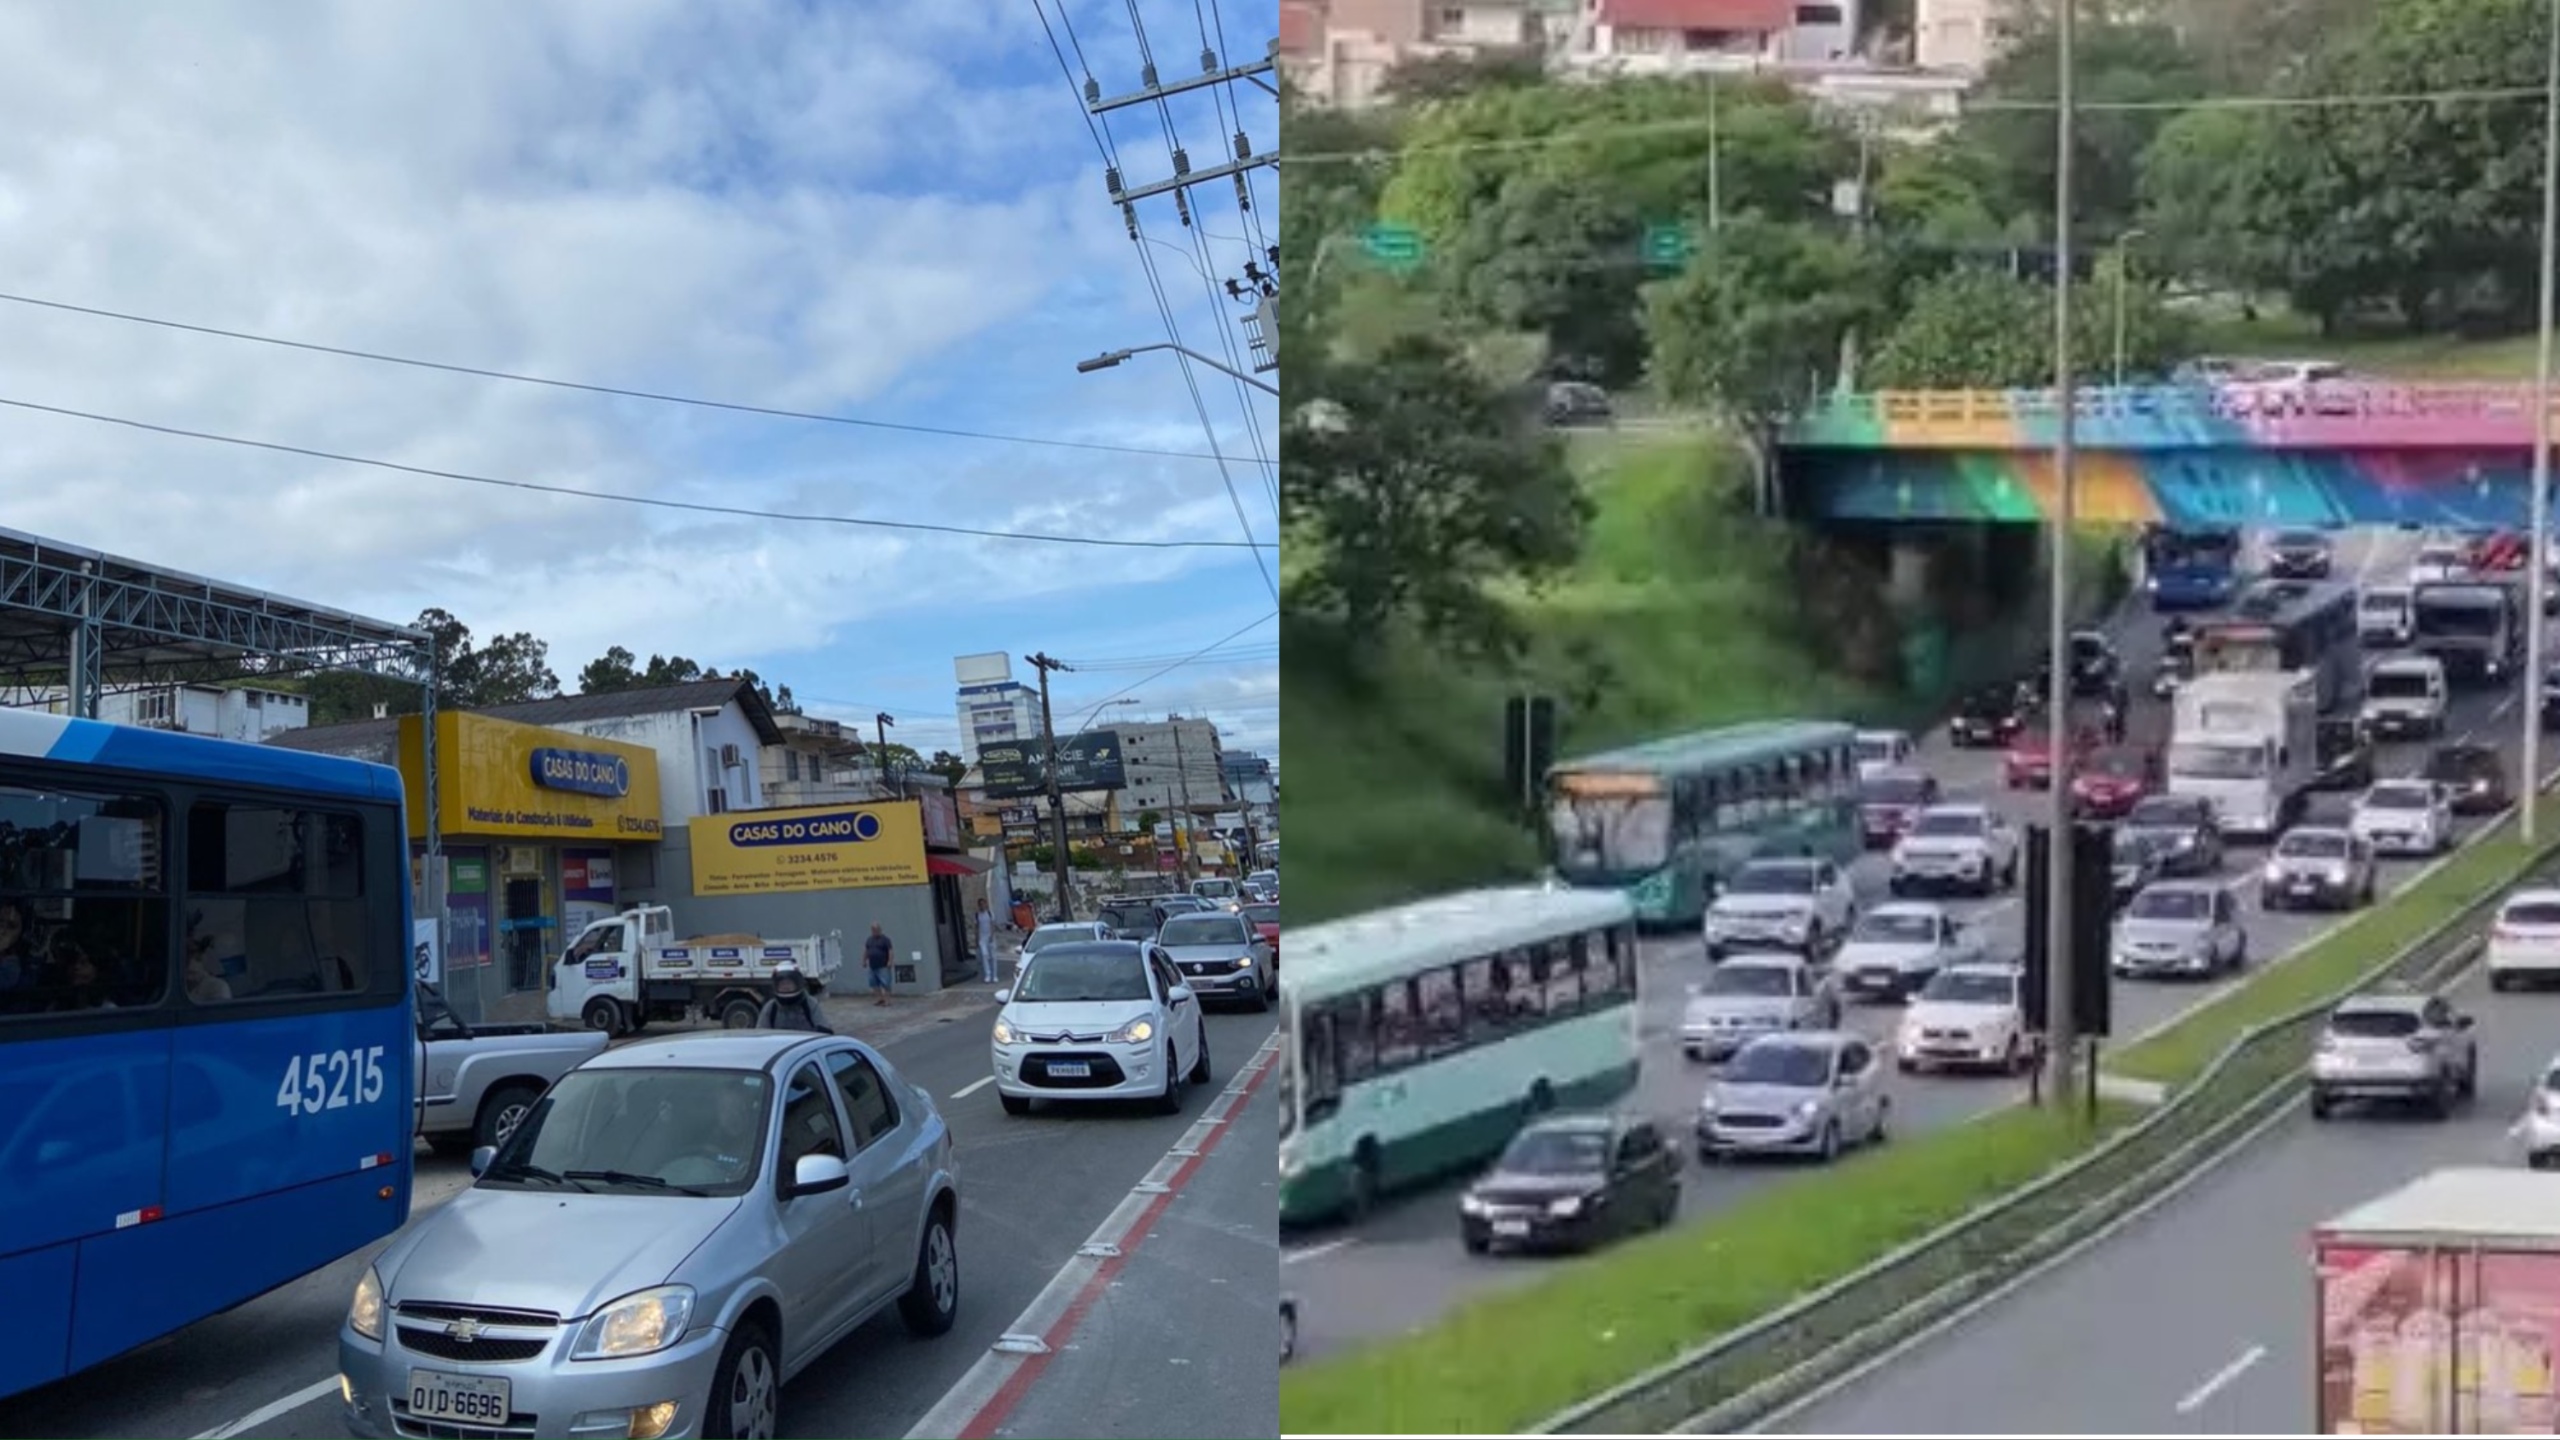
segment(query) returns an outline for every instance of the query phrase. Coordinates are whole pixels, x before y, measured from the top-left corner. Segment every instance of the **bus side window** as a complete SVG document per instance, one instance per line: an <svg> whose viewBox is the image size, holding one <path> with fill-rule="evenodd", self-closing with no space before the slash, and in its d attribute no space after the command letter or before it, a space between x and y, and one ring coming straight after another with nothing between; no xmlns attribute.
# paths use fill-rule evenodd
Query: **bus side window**
<svg viewBox="0 0 2560 1440"><path fill-rule="evenodd" d="M1580 957L1579 965L1583 978L1583 992L1586 999L1595 1004L1607 1004L1618 988L1619 970L1614 962L1612 937L1607 931L1572 937L1572 946Z"/></svg>
<svg viewBox="0 0 2560 1440"><path fill-rule="evenodd" d="M1546 977L1545 954L1543 948L1520 947L1507 952L1501 963L1507 977L1510 1007L1519 1024L1535 1025L1546 1011L1545 981Z"/></svg>
<svg viewBox="0 0 2560 1440"><path fill-rule="evenodd" d="M106 796L12 787L0 790L0 1015L64 1014L107 1009L152 1009L161 1004L173 981L165 877L158 860L167 845L161 802L139 795Z"/></svg>
<svg viewBox="0 0 2560 1440"><path fill-rule="evenodd" d="M1481 957L1465 962L1461 970L1462 996L1469 1010L1468 1027L1482 1039L1496 1038L1510 1023L1511 999L1503 982L1508 978L1493 957Z"/></svg>
<svg viewBox="0 0 2560 1440"><path fill-rule="evenodd" d="M1729 830L1739 823L1734 804L1734 787L1731 775L1720 773L1704 777L1704 800L1709 828L1714 831Z"/></svg>
<svg viewBox="0 0 2560 1440"><path fill-rule="evenodd" d="M1340 1081L1345 1087L1370 1079L1377 1071L1377 1040L1369 994L1362 992L1338 1001L1330 1008L1338 1043Z"/></svg>
<svg viewBox="0 0 2560 1440"><path fill-rule="evenodd" d="M1312 1013L1306 1020L1302 1038L1301 1074L1304 1086L1303 1104L1310 1122L1329 1114L1338 1106L1342 1082L1337 1060L1337 1012L1330 1006Z"/></svg>
<svg viewBox="0 0 2560 1440"><path fill-rule="evenodd" d="M1420 1058L1420 1028L1413 1004L1411 981L1395 981L1381 986L1377 992L1377 1061L1380 1072L1389 1071L1413 1063Z"/></svg>
<svg viewBox="0 0 2560 1440"><path fill-rule="evenodd" d="M1639 994L1640 954L1638 948L1638 937L1633 925L1623 925L1610 932L1610 951L1619 974L1621 987L1630 997Z"/></svg>
<svg viewBox="0 0 2560 1440"><path fill-rule="evenodd" d="M1561 1017L1573 1014L1580 1008L1582 997L1581 973L1585 952L1583 937L1576 935L1567 946L1548 941L1540 947L1546 954L1546 1009L1550 1016Z"/></svg>
<svg viewBox="0 0 2560 1440"><path fill-rule="evenodd" d="M1421 1015L1422 1052L1430 1058L1449 1054L1463 1047L1466 1039L1466 1009L1460 993L1458 974L1454 967L1437 967L1417 975L1414 984Z"/></svg>
<svg viewBox="0 0 2560 1440"><path fill-rule="evenodd" d="M236 1000L318 996L364 991L372 977L367 939L367 902L362 883L362 823L356 816L240 802L201 802L188 812L186 861L188 957L218 969L206 976L188 975L190 999L200 1005Z"/></svg>

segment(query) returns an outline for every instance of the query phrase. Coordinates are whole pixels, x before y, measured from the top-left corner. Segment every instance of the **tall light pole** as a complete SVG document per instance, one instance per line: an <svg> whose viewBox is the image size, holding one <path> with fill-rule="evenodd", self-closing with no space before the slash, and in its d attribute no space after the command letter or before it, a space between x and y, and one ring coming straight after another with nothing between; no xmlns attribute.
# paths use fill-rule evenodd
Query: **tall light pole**
<svg viewBox="0 0 2560 1440"><path fill-rule="evenodd" d="M2074 166L2076 133L2075 53L2077 0L2061 0L2057 6L2056 49L2057 72L2053 342L2057 424L2053 458L2056 507L2049 529L2050 610L2048 723L2055 757L2071 754L2067 738L2073 694L2070 644L2071 548L2076 522L2076 378L2072 348ZM2059 1107L2074 1104L2079 1063L2072 948L2074 817L2069 777L2058 770L2050 794L2046 959L2049 1051L2053 1097Z"/></svg>
<svg viewBox="0 0 2560 1440"><path fill-rule="evenodd" d="M2124 231L2118 236L2115 247L2116 262L2113 284L2112 360L2111 385L2119 390L2124 386L2127 363L2127 337L2130 246L2132 241L2143 237L2146 232L2138 227Z"/></svg>
<svg viewBox="0 0 2560 1440"><path fill-rule="evenodd" d="M2530 476L2527 649L2524 683L2527 699L2519 708L2523 732L2522 752L2527 783L2520 819L2521 834L2528 846L2537 840L2537 804L2542 778L2540 688L2543 684L2546 629L2544 609L2549 582L2549 498L2552 476L2555 286L2560 284L2560 0L2554 0L2547 19L2542 215L2534 447Z"/></svg>

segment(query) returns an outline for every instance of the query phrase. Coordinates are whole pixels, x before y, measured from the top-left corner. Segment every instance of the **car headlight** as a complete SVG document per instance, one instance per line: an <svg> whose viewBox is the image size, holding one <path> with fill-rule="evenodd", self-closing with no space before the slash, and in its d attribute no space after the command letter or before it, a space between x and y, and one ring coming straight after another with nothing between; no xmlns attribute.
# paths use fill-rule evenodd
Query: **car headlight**
<svg viewBox="0 0 2560 1440"><path fill-rule="evenodd" d="M1699 1107L1700 1114L1707 1117L1711 1117L1719 1110L1719 1100L1715 1094L1710 1093L1702 1097Z"/></svg>
<svg viewBox="0 0 2560 1440"><path fill-rule="evenodd" d="M1486 1209L1484 1202L1472 1192L1461 1196L1460 1207L1462 1213L1471 1215L1482 1214Z"/></svg>
<svg viewBox="0 0 2560 1440"><path fill-rule="evenodd" d="M1807 920L1801 916L1793 916L1782 922L1781 929L1783 934L1791 936L1802 936L1807 930Z"/></svg>
<svg viewBox="0 0 2560 1440"><path fill-rule="evenodd" d="M636 1292L602 1307L585 1324L572 1350L572 1359L628 1358L660 1352L678 1342L687 1332L696 1294L690 1286L669 1285Z"/></svg>
<svg viewBox="0 0 2560 1440"><path fill-rule="evenodd" d="M379 1341L383 1338L384 1295L377 1271L369 1265L354 1290L348 1313L348 1325L358 1334L370 1340Z"/></svg>
<svg viewBox="0 0 2560 1440"><path fill-rule="evenodd" d="M1816 1117L1821 1111L1821 1101L1813 1099L1807 1099L1799 1103L1795 1108L1795 1113L1799 1119L1810 1120Z"/></svg>
<svg viewBox="0 0 2560 1440"><path fill-rule="evenodd" d="M2343 885L2348 881L2348 868L2343 865L2331 865L2326 872L2329 883Z"/></svg>
<svg viewBox="0 0 2560 1440"><path fill-rule="evenodd" d="M1231 963L1232 968L1239 970L1251 969L1255 961L1249 956L1236 957Z"/></svg>
<svg viewBox="0 0 2560 1440"><path fill-rule="evenodd" d="M1142 1017L1126 1023L1106 1037L1107 1043L1131 1044L1142 1043L1152 1038L1155 1033L1155 1027L1151 1019Z"/></svg>
<svg viewBox="0 0 2560 1440"><path fill-rule="evenodd" d="M1000 1017L993 1024L991 1035L993 1042L998 1045L1012 1045L1020 1042L1020 1034L1004 1018Z"/></svg>
<svg viewBox="0 0 2560 1440"><path fill-rule="evenodd" d="M2277 862L2271 861L2263 867L2263 879L2268 883L2275 883L2281 881L2284 877L2283 869Z"/></svg>
<svg viewBox="0 0 2560 1440"><path fill-rule="evenodd" d="M1585 1203L1584 1198L1579 1196L1566 1196L1551 1201L1548 1207L1549 1214L1556 1218L1569 1218L1580 1213Z"/></svg>

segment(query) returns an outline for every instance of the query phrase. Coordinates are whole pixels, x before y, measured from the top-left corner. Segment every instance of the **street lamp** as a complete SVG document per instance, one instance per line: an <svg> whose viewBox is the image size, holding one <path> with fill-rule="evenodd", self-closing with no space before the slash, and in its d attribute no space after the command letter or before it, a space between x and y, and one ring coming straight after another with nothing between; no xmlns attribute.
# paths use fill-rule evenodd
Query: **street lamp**
<svg viewBox="0 0 2560 1440"><path fill-rule="evenodd" d="M1117 367L1135 354L1151 351L1170 350L1221 372L1276 397L1280 394L1277 387L1184 346L1168 342L1156 342L1106 352L1077 363L1078 373L1088 373Z"/></svg>
<svg viewBox="0 0 2560 1440"><path fill-rule="evenodd" d="M2555 287L2560 285L2560 0L2556 0L2547 19L2542 213L2534 446L2529 504L2530 557L2525 686L2527 699L2518 708L2523 730L2522 751L2527 782L2520 819L2521 836L2529 846L2536 841L2538 800L2542 786L2540 693L2545 669L2544 648L2547 631L2544 612L2549 582L2549 495L2552 479Z"/></svg>
<svg viewBox="0 0 2560 1440"><path fill-rule="evenodd" d="M2121 232L2115 244L2116 260L2113 291L2112 385L2119 390L2124 386L2127 360L2127 331L2130 243L2145 236L2146 232L2138 227Z"/></svg>

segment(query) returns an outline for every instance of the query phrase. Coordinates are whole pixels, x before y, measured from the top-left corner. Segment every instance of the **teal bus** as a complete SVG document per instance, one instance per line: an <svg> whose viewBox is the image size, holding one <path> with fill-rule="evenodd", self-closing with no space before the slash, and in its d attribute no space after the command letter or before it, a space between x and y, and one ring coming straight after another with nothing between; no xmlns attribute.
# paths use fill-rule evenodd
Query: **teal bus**
<svg viewBox="0 0 2560 1440"><path fill-rule="evenodd" d="M1280 1073L1279 1212L1284 1225L1365 1213L1379 1196L1470 1167L1499 1153L1525 1120L1550 1110L1606 1107L1633 1091L1641 1074L1638 953L1631 905L1622 893L1551 885L1479 889L1316 925L1290 936L1289 980L1281 994L1287 1048Z"/></svg>
<svg viewBox="0 0 2560 1440"><path fill-rule="evenodd" d="M1643 927L1659 929L1699 923L1716 888L1742 863L1766 855L1812 855L1849 863L1861 853L1855 727L1847 723L1776 719L1681 735L1565 762L1548 775L1551 857L1557 872L1572 885L1626 890Z"/></svg>

